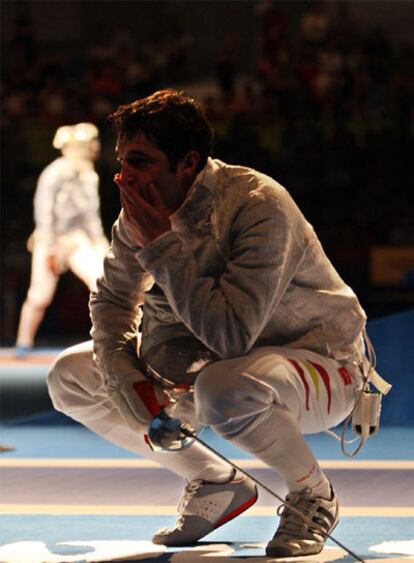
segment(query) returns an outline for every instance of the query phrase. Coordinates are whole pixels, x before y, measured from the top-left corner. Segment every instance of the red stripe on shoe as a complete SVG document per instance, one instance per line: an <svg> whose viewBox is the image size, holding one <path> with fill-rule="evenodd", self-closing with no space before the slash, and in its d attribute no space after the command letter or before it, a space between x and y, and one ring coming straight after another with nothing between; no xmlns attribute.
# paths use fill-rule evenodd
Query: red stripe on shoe
<svg viewBox="0 0 414 563"><path fill-rule="evenodd" d="M330 378L326 369L320 365L313 362L309 362L313 365L320 375L323 382L325 386L327 392L328 402L327 412L330 413L331 405L331 401L332 397L331 393Z"/></svg>
<svg viewBox="0 0 414 563"><path fill-rule="evenodd" d="M289 358L287 358L290 363L294 366L300 377L304 386L305 390L305 398L306 410L310 411L309 404L309 399L310 391L309 386L306 380L304 371L296 360Z"/></svg>
<svg viewBox="0 0 414 563"><path fill-rule="evenodd" d="M235 509L224 517L219 520L214 526L214 529L224 524L237 516L246 510L255 503L258 497L257 494L256 495Z"/></svg>

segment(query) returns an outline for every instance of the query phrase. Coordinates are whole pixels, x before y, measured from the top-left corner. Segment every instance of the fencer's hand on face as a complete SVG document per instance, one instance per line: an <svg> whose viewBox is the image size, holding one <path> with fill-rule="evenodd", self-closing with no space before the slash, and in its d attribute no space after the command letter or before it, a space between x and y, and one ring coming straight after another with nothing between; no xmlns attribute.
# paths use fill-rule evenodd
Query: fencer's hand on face
<svg viewBox="0 0 414 563"><path fill-rule="evenodd" d="M169 217L168 211L155 185L151 183L144 189L138 187L137 183L133 179L127 180L123 179L121 174L116 174L114 180L120 190L120 197L125 216L127 229L129 234L135 243L140 247L144 247L162 234L171 230L171 223Z"/></svg>

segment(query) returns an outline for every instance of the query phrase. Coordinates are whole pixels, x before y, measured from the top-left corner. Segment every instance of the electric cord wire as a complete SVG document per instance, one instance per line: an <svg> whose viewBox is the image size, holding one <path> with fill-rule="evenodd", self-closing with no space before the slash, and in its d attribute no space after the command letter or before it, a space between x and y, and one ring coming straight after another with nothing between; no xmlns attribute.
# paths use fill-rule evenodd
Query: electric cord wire
<svg viewBox="0 0 414 563"><path fill-rule="evenodd" d="M369 391L369 385L370 375L376 367L376 356L374 348L366 330L363 331L363 336L366 352L366 357L368 361L368 366L364 369L362 361L357 365L361 374L362 380L361 388L358 392L352 409L343 422L341 432L339 436L333 431L328 429L325 433L337 440L340 441L341 447L341 452L347 457L355 457L365 444L367 439L357 434L352 439L346 440L345 436L353 417L361 402L364 394ZM353 451L348 451L345 446L356 442L358 439L359 442Z"/></svg>

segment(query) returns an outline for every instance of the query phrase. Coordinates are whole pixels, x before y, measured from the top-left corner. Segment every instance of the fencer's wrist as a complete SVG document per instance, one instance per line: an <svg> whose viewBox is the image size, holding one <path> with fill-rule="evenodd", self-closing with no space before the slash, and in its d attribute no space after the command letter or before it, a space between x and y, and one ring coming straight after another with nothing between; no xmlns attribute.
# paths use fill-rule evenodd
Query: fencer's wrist
<svg viewBox="0 0 414 563"><path fill-rule="evenodd" d="M141 382L146 381L144 375L138 370L134 370L120 375L117 374L107 378L107 391L110 398L127 421L135 421L146 426L148 422L152 420L152 416L144 403L133 388L134 384Z"/></svg>
<svg viewBox="0 0 414 563"><path fill-rule="evenodd" d="M172 399L169 393L160 387L156 385L154 385L154 389L155 395L159 404L160 404L162 408L164 408L170 404Z"/></svg>
<svg viewBox="0 0 414 563"><path fill-rule="evenodd" d="M153 384L143 377L140 378L141 373L139 371L135 376L127 375L122 379L116 381L112 380L112 384L108 385L108 391L110 396L121 412L129 421L131 416L137 421L142 424L148 424L152 419L156 415L171 402L171 398L168 393Z"/></svg>

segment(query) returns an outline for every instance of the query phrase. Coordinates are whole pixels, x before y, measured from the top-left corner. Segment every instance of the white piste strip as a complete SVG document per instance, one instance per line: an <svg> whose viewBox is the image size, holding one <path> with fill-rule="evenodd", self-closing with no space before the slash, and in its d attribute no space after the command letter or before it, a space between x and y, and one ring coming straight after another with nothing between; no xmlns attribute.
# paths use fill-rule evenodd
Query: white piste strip
<svg viewBox="0 0 414 563"><path fill-rule="evenodd" d="M39 515L124 515L139 516L176 515L176 506L152 505L104 505L50 504L0 504L0 514ZM414 506L407 507L375 506L349 507L341 507L341 516L350 517L414 517ZM252 507L241 516L276 516L276 505L274 506L264 506Z"/></svg>
<svg viewBox="0 0 414 563"><path fill-rule="evenodd" d="M144 469L149 468L155 468L164 469L161 465L153 461L142 459L125 459L109 458L105 459L77 458L11 458L5 458L0 460L0 468L101 468L140 468ZM409 470L414 469L414 460L319 460L322 469L377 470ZM269 467L260 460L252 459L232 459L230 460L243 469L265 469Z"/></svg>

